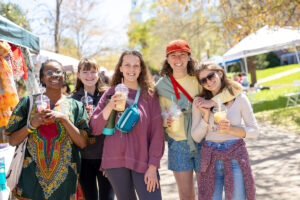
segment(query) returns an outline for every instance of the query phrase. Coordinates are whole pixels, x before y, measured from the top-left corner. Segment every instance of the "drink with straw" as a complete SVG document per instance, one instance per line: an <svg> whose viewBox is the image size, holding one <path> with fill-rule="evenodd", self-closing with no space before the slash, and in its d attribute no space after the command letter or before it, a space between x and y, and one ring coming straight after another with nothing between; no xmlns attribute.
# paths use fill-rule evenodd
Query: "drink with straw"
<svg viewBox="0 0 300 200"><path fill-rule="evenodd" d="M120 96L121 100L119 104L117 104L115 110L119 111L123 111L125 110L126 102L129 90L128 89L126 85L121 83L122 84L118 84L115 89L115 94L121 95Z"/></svg>
<svg viewBox="0 0 300 200"><path fill-rule="evenodd" d="M50 109L50 99L45 95L43 95L43 92L41 95L37 96L35 103L36 103L38 112L41 112L46 109Z"/></svg>
<svg viewBox="0 0 300 200"><path fill-rule="evenodd" d="M173 132L179 130L180 126L180 121L181 113L180 109L178 109L174 102L173 96L171 96L172 102L172 108L170 112L172 119L172 123L170 128Z"/></svg>
<svg viewBox="0 0 300 200"><path fill-rule="evenodd" d="M214 114L214 119L217 124L220 120L222 120L226 119L227 115L226 114L225 107L222 107L221 104L220 99L218 99L218 109Z"/></svg>
<svg viewBox="0 0 300 200"><path fill-rule="evenodd" d="M86 109L89 114L93 114L92 113L94 109L93 102L93 98L87 95L87 93L85 90L85 97L84 95L81 99L81 102L85 105Z"/></svg>

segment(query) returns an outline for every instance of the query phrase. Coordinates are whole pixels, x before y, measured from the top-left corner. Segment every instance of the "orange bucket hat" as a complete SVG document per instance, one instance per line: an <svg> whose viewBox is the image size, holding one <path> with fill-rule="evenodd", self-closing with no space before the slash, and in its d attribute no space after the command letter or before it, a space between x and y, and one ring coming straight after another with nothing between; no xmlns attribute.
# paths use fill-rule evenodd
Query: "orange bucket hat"
<svg viewBox="0 0 300 200"><path fill-rule="evenodd" d="M191 53L191 51L189 46L187 42L183 40L175 40L171 41L167 46L166 49L166 55L167 55L173 52L177 51L181 51L189 53Z"/></svg>

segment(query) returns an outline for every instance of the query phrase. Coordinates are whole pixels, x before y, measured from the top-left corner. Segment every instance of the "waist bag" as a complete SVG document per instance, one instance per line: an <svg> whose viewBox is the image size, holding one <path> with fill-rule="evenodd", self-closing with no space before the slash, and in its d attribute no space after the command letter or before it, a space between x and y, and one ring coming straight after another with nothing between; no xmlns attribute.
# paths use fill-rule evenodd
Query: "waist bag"
<svg viewBox="0 0 300 200"><path fill-rule="evenodd" d="M122 132L128 133L129 132L133 129L138 122L139 120L140 115L139 114L137 104L140 94L140 88L139 86L136 94L135 99L135 100L133 105L127 107L121 116L118 120L115 127L118 130Z"/></svg>

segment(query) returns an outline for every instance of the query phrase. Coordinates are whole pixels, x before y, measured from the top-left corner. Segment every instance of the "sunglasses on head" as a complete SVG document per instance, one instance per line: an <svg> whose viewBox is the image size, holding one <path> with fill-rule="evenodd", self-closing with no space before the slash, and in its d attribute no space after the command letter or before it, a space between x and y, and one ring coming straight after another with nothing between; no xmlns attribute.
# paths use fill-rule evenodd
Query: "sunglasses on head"
<svg viewBox="0 0 300 200"><path fill-rule="evenodd" d="M47 70L45 73L46 76L50 76L57 75L58 76L62 74L62 70L58 70L54 71L50 70Z"/></svg>
<svg viewBox="0 0 300 200"><path fill-rule="evenodd" d="M215 72L211 72L211 73L206 76L206 77L199 80L199 83L202 85L206 84L209 79L211 81L215 76Z"/></svg>

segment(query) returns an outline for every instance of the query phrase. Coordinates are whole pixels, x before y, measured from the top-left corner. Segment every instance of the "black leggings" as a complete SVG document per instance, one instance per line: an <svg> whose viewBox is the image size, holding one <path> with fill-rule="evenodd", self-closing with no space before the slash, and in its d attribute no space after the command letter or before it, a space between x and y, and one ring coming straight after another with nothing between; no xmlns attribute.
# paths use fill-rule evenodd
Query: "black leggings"
<svg viewBox="0 0 300 200"><path fill-rule="evenodd" d="M161 194L161 190L156 188L154 192L148 192L147 190L147 186L144 181L144 173L139 173L134 171L127 168L114 168L110 169L106 169L105 171L109 180L110 181L115 192L118 200L137 200L136 194L135 193L135 189L140 200L160 200L162 199Z"/></svg>
<svg viewBox="0 0 300 200"><path fill-rule="evenodd" d="M113 200L114 198L114 191L107 178L103 176L102 172L100 171L99 170L101 163L101 159L82 159L82 166L80 176L80 183L86 200ZM99 190L97 187L98 184Z"/></svg>

